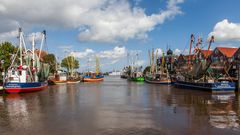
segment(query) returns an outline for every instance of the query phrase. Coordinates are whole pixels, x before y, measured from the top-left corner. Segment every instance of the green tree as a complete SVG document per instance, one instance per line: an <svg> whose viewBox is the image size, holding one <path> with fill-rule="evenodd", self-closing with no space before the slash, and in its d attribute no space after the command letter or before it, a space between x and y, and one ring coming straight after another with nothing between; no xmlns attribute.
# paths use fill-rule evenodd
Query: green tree
<svg viewBox="0 0 240 135"><path fill-rule="evenodd" d="M13 56L15 55L17 51L17 47L15 47L12 43L8 42L4 42L0 44L0 61L4 62L3 63L3 65L1 62L1 69L6 71L7 69L11 64Z"/></svg>
<svg viewBox="0 0 240 135"><path fill-rule="evenodd" d="M76 69L80 68L79 67L79 61L75 59L76 58L72 56L68 56L64 58L61 63L61 66L67 69L68 73L69 71L71 76L73 74L73 70Z"/></svg>
<svg viewBox="0 0 240 135"><path fill-rule="evenodd" d="M44 56L43 59L44 63L46 63L50 65L50 73L55 73L56 72L56 68L57 64L56 66L57 62L56 64L56 59L54 54L48 54Z"/></svg>

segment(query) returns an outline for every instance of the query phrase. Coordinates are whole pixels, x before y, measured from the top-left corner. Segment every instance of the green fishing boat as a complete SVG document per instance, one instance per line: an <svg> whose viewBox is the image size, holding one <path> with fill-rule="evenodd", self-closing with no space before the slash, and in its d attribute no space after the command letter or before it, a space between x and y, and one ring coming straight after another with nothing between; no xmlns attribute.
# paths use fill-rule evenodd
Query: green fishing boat
<svg viewBox="0 0 240 135"><path fill-rule="evenodd" d="M134 60L130 63L132 63L130 67L129 65L129 72L128 70L129 74L128 79L129 81L142 82L145 80L143 74L142 70L142 66L140 66L137 64L138 58L138 52L137 54L133 56L132 60Z"/></svg>
<svg viewBox="0 0 240 135"><path fill-rule="evenodd" d="M143 82L145 80L144 77L134 77L136 78L133 77L128 79L131 81L139 82Z"/></svg>

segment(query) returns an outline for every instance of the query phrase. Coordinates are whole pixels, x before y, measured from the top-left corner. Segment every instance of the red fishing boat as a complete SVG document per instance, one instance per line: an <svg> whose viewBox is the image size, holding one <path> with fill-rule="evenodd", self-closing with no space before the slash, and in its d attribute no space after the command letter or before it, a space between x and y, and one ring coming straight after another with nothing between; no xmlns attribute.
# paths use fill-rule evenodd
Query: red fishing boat
<svg viewBox="0 0 240 135"><path fill-rule="evenodd" d="M20 59L20 65L15 67L15 63L18 58L17 57L18 55L16 54L12 61L11 65L8 69L8 70L4 86L5 91L9 93L13 93L30 92L42 90L48 86L47 79L49 71L49 65L40 62L41 54L41 50L40 48L40 53L37 55L35 51L35 37L33 34L32 46L32 50L28 49L27 51L25 44L22 31L20 27L19 32L19 51L20 56L19 61ZM41 49L43 44L43 43L46 38L46 33L44 30L42 34L42 38Z"/></svg>

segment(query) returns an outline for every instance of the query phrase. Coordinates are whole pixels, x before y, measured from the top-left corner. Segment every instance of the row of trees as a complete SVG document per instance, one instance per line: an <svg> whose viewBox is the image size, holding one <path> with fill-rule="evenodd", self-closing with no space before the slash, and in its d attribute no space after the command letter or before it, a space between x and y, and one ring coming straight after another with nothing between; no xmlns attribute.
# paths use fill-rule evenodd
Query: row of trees
<svg viewBox="0 0 240 135"><path fill-rule="evenodd" d="M18 51L18 47L14 46L12 43L8 42L4 42L0 44L0 68L1 72L4 71L6 71L11 64L12 61L14 56L17 52ZM69 71L72 69L78 69L79 67L79 61L72 56L66 56L61 62L61 67L65 68L68 72ZM53 54L46 54L46 55L42 57L43 62L49 64L50 66L50 73L55 73L59 64L56 59L55 55Z"/></svg>

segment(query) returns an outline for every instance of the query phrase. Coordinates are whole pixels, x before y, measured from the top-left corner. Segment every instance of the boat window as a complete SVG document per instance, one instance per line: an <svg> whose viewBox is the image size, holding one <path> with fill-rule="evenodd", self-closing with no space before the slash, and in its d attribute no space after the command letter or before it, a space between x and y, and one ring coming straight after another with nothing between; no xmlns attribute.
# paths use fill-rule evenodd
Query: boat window
<svg viewBox="0 0 240 135"><path fill-rule="evenodd" d="M19 71L19 75L22 75L22 71Z"/></svg>

